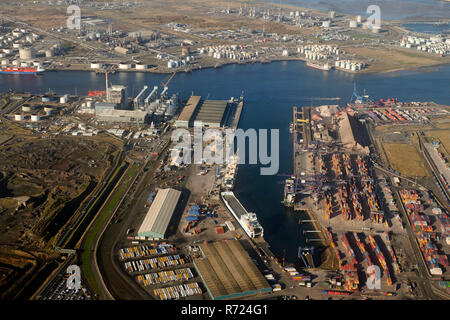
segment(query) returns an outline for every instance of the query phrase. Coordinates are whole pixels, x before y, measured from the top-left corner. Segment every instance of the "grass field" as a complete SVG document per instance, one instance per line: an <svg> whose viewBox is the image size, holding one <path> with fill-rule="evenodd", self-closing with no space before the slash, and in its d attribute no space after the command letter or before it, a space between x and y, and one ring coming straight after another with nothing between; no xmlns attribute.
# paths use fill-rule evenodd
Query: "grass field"
<svg viewBox="0 0 450 320"><path fill-rule="evenodd" d="M94 225L86 237L86 241L84 243L83 252L81 256L83 274L90 287L96 292L98 293L99 289L93 273L91 261L91 249L95 239L107 220L110 216L125 192L128 188L139 167L139 164L134 164L127 172L123 180L120 181L120 185L116 188L99 214L99 216Z"/></svg>
<svg viewBox="0 0 450 320"><path fill-rule="evenodd" d="M450 152L450 129L448 130L436 130L426 131L425 133L427 137L437 138L440 140L447 152Z"/></svg>
<svg viewBox="0 0 450 320"><path fill-rule="evenodd" d="M389 161L392 167L403 175L411 177L420 177L427 176L428 173L417 150L414 146L409 144L395 143L383 143L383 146Z"/></svg>

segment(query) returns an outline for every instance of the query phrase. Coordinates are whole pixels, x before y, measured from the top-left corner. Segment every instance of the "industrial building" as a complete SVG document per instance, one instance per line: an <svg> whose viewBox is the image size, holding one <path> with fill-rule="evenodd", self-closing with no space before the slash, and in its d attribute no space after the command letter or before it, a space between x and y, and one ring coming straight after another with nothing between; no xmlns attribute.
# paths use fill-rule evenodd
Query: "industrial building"
<svg viewBox="0 0 450 320"><path fill-rule="evenodd" d="M272 289L270 285L251 259L238 240L230 240L204 244L200 244L201 257L194 259L194 265L204 284L212 300L231 299L235 299L260 293L271 292Z"/></svg>
<svg viewBox="0 0 450 320"><path fill-rule="evenodd" d="M177 206L181 193L180 191L168 188L159 190L138 231L138 237L145 237L149 239L165 239L167 228Z"/></svg>
<svg viewBox="0 0 450 320"><path fill-rule="evenodd" d="M95 113L98 114L102 111L108 109L115 109L117 108L117 104L116 103L102 102L96 102L95 105Z"/></svg>
<svg viewBox="0 0 450 320"><path fill-rule="evenodd" d="M125 106L127 102L128 98L127 93L127 87L122 85L112 85L111 87L107 88L107 102L114 103L115 103L121 106Z"/></svg>
<svg viewBox="0 0 450 320"><path fill-rule="evenodd" d="M120 110L108 108L98 110L98 113L96 109L96 116L99 121L111 122L134 123L146 123L148 115L146 111L134 110ZM97 110L97 103L96 108Z"/></svg>
<svg viewBox="0 0 450 320"><path fill-rule="evenodd" d="M201 124L205 127L220 127L224 125L225 120L225 116L227 108L228 102L224 100L204 100L200 105L197 113L194 120L194 126L197 126Z"/></svg>
<svg viewBox="0 0 450 320"><path fill-rule="evenodd" d="M193 127L193 121L195 113L200 102L201 96L191 96L187 102L180 115L176 121L174 125L178 128L184 127L183 128Z"/></svg>

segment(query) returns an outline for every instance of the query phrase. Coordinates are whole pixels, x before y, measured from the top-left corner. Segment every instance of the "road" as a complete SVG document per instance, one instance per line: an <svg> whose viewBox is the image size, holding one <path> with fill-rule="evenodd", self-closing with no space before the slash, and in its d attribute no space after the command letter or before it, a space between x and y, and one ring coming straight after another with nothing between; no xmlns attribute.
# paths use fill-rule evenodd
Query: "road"
<svg viewBox="0 0 450 320"><path fill-rule="evenodd" d="M120 209L117 214L117 223L109 223L105 224L105 229L98 243L97 251L96 255L99 273L103 279L105 285L115 299L128 300L134 300L151 299L151 297L142 287L138 285L134 279L126 274L121 268L115 254L118 249L119 242L126 238L128 228L135 223L137 208L142 208L146 202L148 195L145 193L146 187L153 179L154 173L168 145L163 146L159 159L151 159L147 158L145 165L141 166L142 171L135 176L141 176L135 184L134 193L125 193L127 199L130 199L124 203L128 206L131 203L131 207L124 212ZM169 133L162 141L166 142L170 135ZM147 172L143 169L148 166Z"/></svg>

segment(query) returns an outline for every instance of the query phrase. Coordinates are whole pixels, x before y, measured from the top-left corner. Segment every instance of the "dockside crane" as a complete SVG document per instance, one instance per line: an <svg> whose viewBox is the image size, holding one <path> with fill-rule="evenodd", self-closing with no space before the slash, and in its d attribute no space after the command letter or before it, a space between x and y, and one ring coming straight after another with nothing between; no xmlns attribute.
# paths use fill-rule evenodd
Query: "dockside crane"
<svg viewBox="0 0 450 320"><path fill-rule="evenodd" d="M166 83L161 82L161 84L164 88L168 86L168 85L174 77L176 74L176 70L171 76Z"/></svg>

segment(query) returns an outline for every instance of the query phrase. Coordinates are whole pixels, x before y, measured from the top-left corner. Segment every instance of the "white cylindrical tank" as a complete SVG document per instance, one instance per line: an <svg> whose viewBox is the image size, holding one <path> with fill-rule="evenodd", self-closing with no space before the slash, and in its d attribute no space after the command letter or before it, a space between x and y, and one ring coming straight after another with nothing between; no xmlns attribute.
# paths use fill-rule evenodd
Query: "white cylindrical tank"
<svg viewBox="0 0 450 320"><path fill-rule="evenodd" d="M3 52L6 54L11 54L12 53L12 49L3 49Z"/></svg>
<svg viewBox="0 0 450 320"><path fill-rule="evenodd" d="M44 107L44 113L45 111L46 115L50 115L52 114L54 109L51 107Z"/></svg>
<svg viewBox="0 0 450 320"><path fill-rule="evenodd" d="M45 57L50 58L48 57L53 57L54 53L53 54L53 50L46 50L45 53Z"/></svg>
<svg viewBox="0 0 450 320"><path fill-rule="evenodd" d="M336 12L334 11L330 11L329 13L329 17L332 19L334 19L336 15Z"/></svg>
<svg viewBox="0 0 450 320"><path fill-rule="evenodd" d="M22 107L22 111L25 112L31 112L33 109L31 106L25 105L23 106Z"/></svg>
<svg viewBox="0 0 450 320"><path fill-rule="evenodd" d="M4 66L9 64L9 60L7 59L3 59L1 62L2 65Z"/></svg>
<svg viewBox="0 0 450 320"><path fill-rule="evenodd" d="M30 63L28 62L22 62L21 61L20 66L24 68L28 68L30 65Z"/></svg>
<svg viewBox="0 0 450 320"><path fill-rule="evenodd" d="M327 21L323 21L322 23L322 27L328 28L329 26L330 28L331 23L328 19Z"/></svg>
<svg viewBox="0 0 450 320"><path fill-rule="evenodd" d="M24 115L22 114L15 114L15 121L23 121L24 119Z"/></svg>
<svg viewBox="0 0 450 320"><path fill-rule="evenodd" d="M119 69L123 70L127 70L131 69L131 64L129 63L120 63L119 65Z"/></svg>
<svg viewBox="0 0 450 320"><path fill-rule="evenodd" d="M357 23L361 23L362 22L362 18L361 15L358 15L356 18Z"/></svg>
<svg viewBox="0 0 450 320"><path fill-rule="evenodd" d="M100 69L104 66L103 65L102 63L94 62L92 63L91 64L91 69Z"/></svg>
<svg viewBox="0 0 450 320"><path fill-rule="evenodd" d="M13 48L15 49L19 49L23 46L19 43L13 43Z"/></svg>
<svg viewBox="0 0 450 320"><path fill-rule="evenodd" d="M135 65L137 71L138 70L144 70L148 68L148 65L143 63L139 63Z"/></svg>
<svg viewBox="0 0 450 320"><path fill-rule="evenodd" d="M87 101L86 104L87 108L90 108L90 110L93 106L93 102L91 101Z"/></svg>
<svg viewBox="0 0 450 320"><path fill-rule="evenodd" d="M12 62L13 66L19 66L20 65L20 61L19 60L15 60Z"/></svg>
<svg viewBox="0 0 450 320"><path fill-rule="evenodd" d="M64 96L60 97L60 103L63 104L67 103L68 101L68 97L67 96Z"/></svg>
<svg viewBox="0 0 450 320"><path fill-rule="evenodd" d="M38 115L31 115L31 121L36 122L40 120L40 116Z"/></svg>
<svg viewBox="0 0 450 320"><path fill-rule="evenodd" d="M349 23L349 27L352 28L356 28L357 26L357 22L353 20L352 19Z"/></svg>

